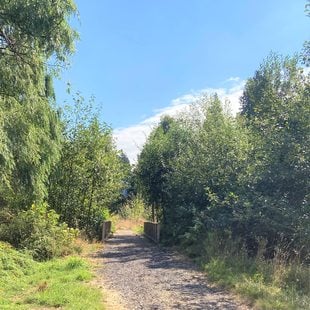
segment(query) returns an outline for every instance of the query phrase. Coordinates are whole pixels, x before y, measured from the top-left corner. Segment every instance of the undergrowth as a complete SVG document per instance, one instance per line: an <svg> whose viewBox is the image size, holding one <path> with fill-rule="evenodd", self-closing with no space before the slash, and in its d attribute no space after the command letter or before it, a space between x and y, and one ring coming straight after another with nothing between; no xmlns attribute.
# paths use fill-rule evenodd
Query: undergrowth
<svg viewBox="0 0 310 310"><path fill-rule="evenodd" d="M137 195L137 196L127 201L127 203L122 206L118 212L118 214L121 218L126 219L138 220L141 219L146 219L150 217L150 209L148 205L147 206L141 196Z"/></svg>
<svg viewBox="0 0 310 310"><path fill-rule="evenodd" d="M7 242L14 246L16 248L22 250L26 250L31 254L34 259L41 261L70 254L72 254L72 250L74 246L74 242L79 232L77 229L69 228L68 225L59 221L59 216L54 210L50 210L45 202L41 204L33 204L30 209L21 211L17 214L13 214L8 210L1 210L0 215L0 240Z"/></svg>
<svg viewBox="0 0 310 310"><path fill-rule="evenodd" d="M218 239L216 235L209 235L206 239L203 247L200 245L203 250L197 259L207 273L208 279L223 287L230 289L246 299L255 309L278 310L310 309L310 267L296 260L288 262L283 252L278 249L275 259L269 260L262 259L263 248L259 251L256 257L252 258L248 257L245 250L237 242L233 242L231 239L223 240ZM186 247L187 255L198 249Z"/></svg>
<svg viewBox="0 0 310 310"><path fill-rule="evenodd" d="M35 262L29 254L17 251L5 243L0 243L0 309L37 309L51 307L65 309L103 309L101 292L88 283L93 277L90 266L83 258L75 256L69 256L65 258L59 258L44 262Z"/></svg>
<svg viewBox="0 0 310 310"><path fill-rule="evenodd" d="M138 195L126 201L128 202L122 206L119 210L117 214L113 218L115 223L114 230L121 229L127 229L131 230L136 234L140 235L143 234L143 223L145 220L150 218L150 208L144 201L140 195Z"/></svg>

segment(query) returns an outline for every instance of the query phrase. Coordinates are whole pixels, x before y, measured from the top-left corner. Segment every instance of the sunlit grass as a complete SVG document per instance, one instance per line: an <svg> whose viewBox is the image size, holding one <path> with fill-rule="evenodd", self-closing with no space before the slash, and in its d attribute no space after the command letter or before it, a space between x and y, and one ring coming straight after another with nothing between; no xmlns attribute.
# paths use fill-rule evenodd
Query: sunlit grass
<svg viewBox="0 0 310 310"><path fill-rule="evenodd" d="M37 309L49 307L60 307L63 309L104 309L102 302L102 296L100 290L91 286L89 282L93 276L90 266L86 260L80 257L71 256L64 258L60 258L45 262L35 262L27 255L18 252L6 245L1 244L0 261L0 309Z"/></svg>
<svg viewBox="0 0 310 310"><path fill-rule="evenodd" d="M258 259L251 259L241 256L220 257L212 258L209 262L205 263L204 267L209 279L222 286L231 289L238 294L246 299L253 305L255 309L281 309L285 310L302 309L310 309L310 268L297 263L286 264L282 262L275 261L266 261Z"/></svg>
<svg viewBox="0 0 310 310"><path fill-rule="evenodd" d="M132 231L138 235L142 235L144 233L144 229L143 224L139 224L135 226L132 228Z"/></svg>

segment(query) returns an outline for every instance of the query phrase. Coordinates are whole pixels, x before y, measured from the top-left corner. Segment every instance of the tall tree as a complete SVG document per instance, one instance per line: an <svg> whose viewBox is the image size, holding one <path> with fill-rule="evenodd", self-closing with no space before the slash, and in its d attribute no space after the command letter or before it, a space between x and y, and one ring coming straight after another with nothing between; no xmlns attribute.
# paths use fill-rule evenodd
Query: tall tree
<svg viewBox="0 0 310 310"><path fill-rule="evenodd" d="M6 97L15 97L18 101L22 98L30 94L44 95L44 77L46 73L47 63L52 57L58 66L64 64L68 56L73 52L74 48L73 42L77 38L77 34L68 23L68 19L77 12L73 0L61 0L57 1L47 0L40 1L36 0L22 1L24 0L1 0L0 15L0 86L1 94Z"/></svg>
<svg viewBox="0 0 310 310"><path fill-rule="evenodd" d="M269 236L270 242L277 242L281 237L292 242L301 238L302 233L299 229L306 228L307 214L310 185L309 181L310 169L310 128L309 124L310 114L309 100L310 96L310 79L298 65L298 58L285 58L272 54L261 66L252 79L248 79L242 99L242 114L251 133L251 138L256 146L252 153L252 163L255 173L249 181L249 187L248 196L252 196L250 200L256 210L252 211L256 214L256 231ZM255 229L254 224L251 229Z"/></svg>
<svg viewBox="0 0 310 310"><path fill-rule="evenodd" d="M310 41L305 41L304 46L304 48L302 54L302 60L304 64L308 67L310 66ZM306 5L305 7L305 11L307 16L310 17L310 1L308 0Z"/></svg>
<svg viewBox="0 0 310 310"><path fill-rule="evenodd" d="M53 1L49 0L42 1L32 0L25 1L19 0L1 0L0 13L0 135L0 169L1 173L0 186L0 206L18 206L25 207L34 201L42 200L46 195L46 182L51 169L59 157L60 139L60 131L59 118L53 106L54 98L49 73L56 73L47 64L53 60L56 67L66 62L67 57L73 50L73 42L77 36L74 30L69 26L68 18L77 11L72 0Z"/></svg>
<svg viewBox="0 0 310 310"><path fill-rule="evenodd" d="M162 117L162 119L158 127L153 130L139 157L136 169L139 190L142 192L146 200L152 207L152 216L154 221L155 219L165 222L166 218L165 210L163 205L167 191L167 179L172 171L172 162L179 154L182 141L185 137L177 121L168 116Z"/></svg>
<svg viewBox="0 0 310 310"><path fill-rule="evenodd" d="M69 224L69 226L79 228L85 231L89 237L97 237L106 212L115 202L119 201L121 195L126 186L126 180L129 173L130 165L123 160L116 148L113 141L111 128L105 124L100 123L96 115L92 113L92 107L84 104L84 100L81 96L75 97L76 105L73 113L68 114L64 134L64 139L60 162L55 168L50 178L49 199L49 205L60 214L61 219Z"/></svg>

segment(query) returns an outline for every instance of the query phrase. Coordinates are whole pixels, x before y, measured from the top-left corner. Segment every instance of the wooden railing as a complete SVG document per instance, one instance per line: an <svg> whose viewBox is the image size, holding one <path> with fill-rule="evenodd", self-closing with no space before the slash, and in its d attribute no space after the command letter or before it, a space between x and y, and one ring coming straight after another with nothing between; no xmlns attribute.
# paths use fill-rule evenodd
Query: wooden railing
<svg viewBox="0 0 310 310"><path fill-rule="evenodd" d="M110 237L111 233L111 228L112 222L110 221L104 221L102 227L102 241L104 241Z"/></svg>
<svg viewBox="0 0 310 310"><path fill-rule="evenodd" d="M149 222L144 222L144 235L148 238L157 243L159 243L160 239L160 225L159 223Z"/></svg>

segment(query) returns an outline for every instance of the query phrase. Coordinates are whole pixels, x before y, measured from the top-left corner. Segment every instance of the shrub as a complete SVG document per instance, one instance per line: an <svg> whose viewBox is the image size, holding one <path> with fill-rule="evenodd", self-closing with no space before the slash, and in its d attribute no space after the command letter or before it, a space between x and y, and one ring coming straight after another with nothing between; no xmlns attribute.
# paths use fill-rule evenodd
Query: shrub
<svg viewBox="0 0 310 310"><path fill-rule="evenodd" d="M146 218L146 219L150 218L150 212L149 208L144 202L144 201L140 195L137 195L132 199L122 206L119 211L119 215L123 218L128 219L133 219L137 220L139 219Z"/></svg>
<svg viewBox="0 0 310 310"><path fill-rule="evenodd" d="M94 240L92 239L100 240L102 236L102 226L104 221L107 221L111 219L111 215L109 210L107 207L101 208L103 209L98 208L96 216L94 214L90 222L91 223L87 229L83 230L90 241Z"/></svg>
<svg viewBox="0 0 310 310"><path fill-rule="evenodd" d="M16 216L7 217L7 221L3 224L0 224L0 239L9 243L19 249L24 249L29 251L32 255L34 259L41 260L51 259L52 257L65 255L72 252L72 244L78 232L76 229L68 228L67 224L63 223L59 223L59 215L53 210L48 210L47 204L43 203L38 205L33 204L29 210L19 212Z"/></svg>

